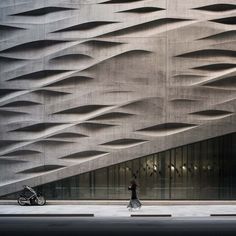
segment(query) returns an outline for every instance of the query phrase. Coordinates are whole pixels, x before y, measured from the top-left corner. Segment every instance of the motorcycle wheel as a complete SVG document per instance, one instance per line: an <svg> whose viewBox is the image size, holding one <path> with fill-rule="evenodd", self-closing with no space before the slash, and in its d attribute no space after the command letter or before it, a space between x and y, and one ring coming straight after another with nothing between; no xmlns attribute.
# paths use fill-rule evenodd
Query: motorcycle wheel
<svg viewBox="0 0 236 236"><path fill-rule="evenodd" d="M45 205L46 201L44 197L42 196L38 196L37 200L36 198L36 203L41 206Z"/></svg>
<svg viewBox="0 0 236 236"><path fill-rule="evenodd" d="M19 197L18 200L18 204L22 206L25 206L27 203L27 199L24 197Z"/></svg>

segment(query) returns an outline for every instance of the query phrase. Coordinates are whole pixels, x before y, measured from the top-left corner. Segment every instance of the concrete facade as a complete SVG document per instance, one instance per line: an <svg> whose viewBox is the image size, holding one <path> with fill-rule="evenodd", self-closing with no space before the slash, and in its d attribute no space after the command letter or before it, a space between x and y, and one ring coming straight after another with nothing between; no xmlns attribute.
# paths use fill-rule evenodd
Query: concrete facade
<svg viewBox="0 0 236 236"><path fill-rule="evenodd" d="M35 186L165 150L198 141L222 135L236 131L235 103L236 91L235 77L236 73L236 27L236 9L235 0L60 0L37 1L33 0L6 0L0 2L0 123L0 196L20 190L23 184Z"/></svg>

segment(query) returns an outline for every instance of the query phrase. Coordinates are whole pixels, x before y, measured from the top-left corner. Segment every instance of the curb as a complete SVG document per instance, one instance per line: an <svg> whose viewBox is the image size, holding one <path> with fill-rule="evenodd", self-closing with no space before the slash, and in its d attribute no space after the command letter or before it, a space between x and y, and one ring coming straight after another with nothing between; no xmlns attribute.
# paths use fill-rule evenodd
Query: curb
<svg viewBox="0 0 236 236"><path fill-rule="evenodd" d="M236 201L180 201L153 201L141 200L142 204L142 205L149 206L165 206L172 205L170 206L179 205L236 205ZM46 206L47 205L120 205L124 206L128 204L128 201L116 200L66 200L47 200ZM0 200L0 205L18 205L17 200Z"/></svg>

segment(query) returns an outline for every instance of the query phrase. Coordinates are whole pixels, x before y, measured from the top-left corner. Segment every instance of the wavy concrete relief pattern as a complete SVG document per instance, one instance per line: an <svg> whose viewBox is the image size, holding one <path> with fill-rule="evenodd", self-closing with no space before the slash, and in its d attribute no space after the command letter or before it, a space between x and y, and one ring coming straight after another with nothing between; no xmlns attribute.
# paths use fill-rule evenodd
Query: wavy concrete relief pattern
<svg viewBox="0 0 236 236"><path fill-rule="evenodd" d="M235 131L236 67L235 59L236 55L236 5L234 0L217 1L195 0L188 1L178 0L84 0L72 1L68 0L58 1L53 0L43 1L19 0L16 5L14 1L0 2L1 11L0 36L0 173L6 173L0 175L0 195L18 191L25 181L32 186L64 178L150 154Z"/></svg>

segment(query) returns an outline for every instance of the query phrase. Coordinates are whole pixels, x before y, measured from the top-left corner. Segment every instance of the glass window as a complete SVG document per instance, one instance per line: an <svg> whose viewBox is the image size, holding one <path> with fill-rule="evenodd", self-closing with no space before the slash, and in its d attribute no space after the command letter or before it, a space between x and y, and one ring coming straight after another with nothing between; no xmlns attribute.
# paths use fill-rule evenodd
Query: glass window
<svg viewBox="0 0 236 236"><path fill-rule="evenodd" d="M210 199L236 199L236 139L235 133L183 146L162 152L146 156L122 163L79 175L49 183L38 187L38 190L44 193L47 199L129 199L130 195L128 188L131 179L135 178L138 184L139 195L141 199L159 199L163 200L172 199L203 199L201 200ZM12 194L4 197L9 199L13 198L14 194Z"/></svg>

